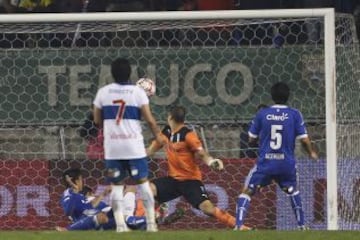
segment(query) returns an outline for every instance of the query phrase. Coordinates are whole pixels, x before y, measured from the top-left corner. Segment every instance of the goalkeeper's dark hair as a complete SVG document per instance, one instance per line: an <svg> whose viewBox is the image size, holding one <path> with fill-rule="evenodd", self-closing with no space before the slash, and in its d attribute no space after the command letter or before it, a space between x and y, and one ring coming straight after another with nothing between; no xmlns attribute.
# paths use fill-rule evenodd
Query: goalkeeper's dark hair
<svg viewBox="0 0 360 240"><path fill-rule="evenodd" d="M170 115L173 120L177 123L183 123L185 122L186 110L184 107L180 106L176 106L172 108L171 109L169 112Z"/></svg>
<svg viewBox="0 0 360 240"><path fill-rule="evenodd" d="M271 88L271 92L272 100L277 104L286 104L289 98L290 94L290 89L287 84L282 82L277 82L279 83L275 83Z"/></svg>
<svg viewBox="0 0 360 240"><path fill-rule="evenodd" d="M129 80L131 72L131 68L130 64L128 60L124 58L119 58L115 60L114 60L111 65L111 73L116 83L124 83L129 82Z"/></svg>
<svg viewBox="0 0 360 240"><path fill-rule="evenodd" d="M63 181L64 183L67 188L72 186L68 183L68 182L66 178L67 176L70 177L71 181L74 182L79 179L82 174L81 170L78 168L74 168L66 170L63 174Z"/></svg>

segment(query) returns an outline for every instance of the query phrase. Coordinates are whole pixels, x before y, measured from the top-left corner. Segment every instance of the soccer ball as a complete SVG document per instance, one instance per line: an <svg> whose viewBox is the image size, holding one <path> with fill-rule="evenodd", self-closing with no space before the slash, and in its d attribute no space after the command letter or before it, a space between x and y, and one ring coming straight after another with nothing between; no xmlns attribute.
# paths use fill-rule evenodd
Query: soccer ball
<svg viewBox="0 0 360 240"><path fill-rule="evenodd" d="M156 90L156 87L154 81L149 78L140 78L136 83L136 85L142 88L146 93L148 97L150 97L154 95Z"/></svg>

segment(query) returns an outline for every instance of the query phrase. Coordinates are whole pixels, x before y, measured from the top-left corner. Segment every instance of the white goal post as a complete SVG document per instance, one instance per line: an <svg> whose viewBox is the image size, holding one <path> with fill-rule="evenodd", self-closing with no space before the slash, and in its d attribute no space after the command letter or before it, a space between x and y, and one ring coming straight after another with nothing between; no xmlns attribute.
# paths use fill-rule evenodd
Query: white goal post
<svg viewBox="0 0 360 240"><path fill-rule="evenodd" d="M288 9L266 10L253 10L209 11L194 11L190 12L186 11L166 12L145 12L103 13L53 14L12 14L0 15L0 24L27 23L81 23L122 22L171 21L213 20L222 19L249 19L294 18L323 18L324 32L324 65L325 87L325 103L326 107L325 111L326 139L326 176L327 185L326 189L327 197L327 230L338 230L338 191L337 162L337 130L336 88L336 65L335 24L335 13L333 8L320 8L318 9Z"/></svg>

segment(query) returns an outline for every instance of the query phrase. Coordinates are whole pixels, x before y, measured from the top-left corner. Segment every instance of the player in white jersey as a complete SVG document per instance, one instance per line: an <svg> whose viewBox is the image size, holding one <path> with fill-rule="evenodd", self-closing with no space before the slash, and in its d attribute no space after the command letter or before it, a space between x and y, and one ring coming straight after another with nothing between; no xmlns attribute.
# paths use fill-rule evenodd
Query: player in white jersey
<svg viewBox="0 0 360 240"><path fill-rule="evenodd" d="M113 185L111 196L111 205L114 212L118 232L128 231L124 220L123 211L123 182L124 178L130 175L137 183L143 199L148 222L147 227L147 231L157 231L157 227L155 222L154 199L148 180L148 158L146 154L142 133L141 122L142 117L146 121L157 141L163 142L161 137L160 130L150 109L148 97L143 89L130 83L129 79L131 71L130 63L127 59L119 58L111 63L111 72L115 82L107 85L99 89L93 102L94 108L94 121L97 126L103 125L104 143L104 151L105 163L107 171L107 178Z"/></svg>

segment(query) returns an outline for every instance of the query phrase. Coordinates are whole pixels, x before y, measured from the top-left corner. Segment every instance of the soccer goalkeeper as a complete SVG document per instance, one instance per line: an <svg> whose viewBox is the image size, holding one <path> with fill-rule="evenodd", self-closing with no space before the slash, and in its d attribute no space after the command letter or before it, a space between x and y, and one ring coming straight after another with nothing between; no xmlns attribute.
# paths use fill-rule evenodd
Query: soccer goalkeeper
<svg viewBox="0 0 360 240"><path fill-rule="evenodd" d="M182 196L194 207L200 210L207 215L214 217L229 227L235 227L235 218L228 213L221 210L213 205L209 198L202 180L202 175L199 166L195 163L195 159L199 158L210 167L217 170L223 170L223 163L220 159L216 159L212 157L204 150L201 142L196 133L192 130L185 126L185 108L181 106L176 106L169 112L167 120L168 124L162 131L163 137L167 140L164 146L157 141L153 141L147 149L148 156L151 156L163 147L165 147L166 155L168 163L169 172L168 176L155 179L150 183L156 200L160 203L167 202L176 198Z"/></svg>

